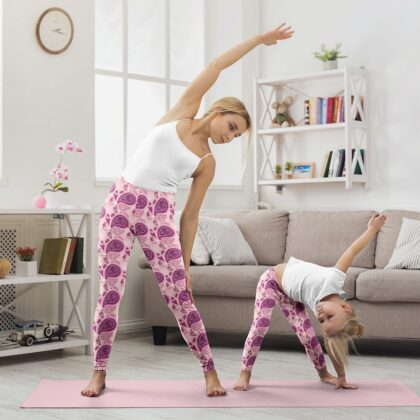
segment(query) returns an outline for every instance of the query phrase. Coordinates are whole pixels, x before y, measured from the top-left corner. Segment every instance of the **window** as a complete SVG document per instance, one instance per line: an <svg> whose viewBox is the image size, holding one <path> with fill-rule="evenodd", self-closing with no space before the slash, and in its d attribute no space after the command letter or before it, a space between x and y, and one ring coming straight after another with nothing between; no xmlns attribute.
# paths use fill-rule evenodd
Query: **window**
<svg viewBox="0 0 420 420"><path fill-rule="evenodd" d="M187 85L204 66L204 0L96 0L96 58L95 100L96 104L95 130L96 134L96 180L110 181L119 175L147 132L177 100Z"/></svg>
<svg viewBox="0 0 420 420"><path fill-rule="evenodd" d="M208 60L205 53L207 47L205 40L211 39L211 34L206 33L205 9L213 7L213 3L202 0L95 0L95 46L96 50L95 65L95 162L96 181L108 183L119 176L145 135L170 107L175 104L187 85L204 67ZM216 156L217 164L216 174L213 184L228 184L237 186L242 183L241 172L242 167L241 144L217 146L210 145ZM225 16L227 4L223 4L215 14ZM207 104L203 100L197 116L202 116ZM222 96L232 96L227 88ZM218 30L219 43L222 35ZM189 184L192 180L187 180L182 183Z"/></svg>

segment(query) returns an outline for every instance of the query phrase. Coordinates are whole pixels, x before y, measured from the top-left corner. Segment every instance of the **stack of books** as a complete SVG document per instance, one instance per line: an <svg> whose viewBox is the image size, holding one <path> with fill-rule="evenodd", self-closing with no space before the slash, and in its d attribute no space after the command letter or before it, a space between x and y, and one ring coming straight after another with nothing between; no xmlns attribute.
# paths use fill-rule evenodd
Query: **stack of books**
<svg viewBox="0 0 420 420"><path fill-rule="evenodd" d="M38 274L58 274L79 273L83 273L83 247L84 237L65 237L63 238L48 238L44 239L43 247L39 267Z"/></svg>
<svg viewBox="0 0 420 420"><path fill-rule="evenodd" d="M343 96L336 96L334 97L317 97L306 99L304 102L304 119L305 125L322 124L340 123L345 121L345 102ZM361 118L358 110L355 119L360 122ZM363 97L360 97L361 105L363 110ZM354 96L351 96L351 104L354 100Z"/></svg>
<svg viewBox="0 0 420 420"><path fill-rule="evenodd" d="M332 151L328 151L325 155L321 173L321 177L329 178L330 177L340 177L345 176L346 172L345 161L345 149L339 149ZM363 174L362 173L359 162L356 163L354 174L357 175ZM364 149L360 149L360 154L364 163ZM352 157L351 161L352 163L356 149L352 149Z"/></svg>

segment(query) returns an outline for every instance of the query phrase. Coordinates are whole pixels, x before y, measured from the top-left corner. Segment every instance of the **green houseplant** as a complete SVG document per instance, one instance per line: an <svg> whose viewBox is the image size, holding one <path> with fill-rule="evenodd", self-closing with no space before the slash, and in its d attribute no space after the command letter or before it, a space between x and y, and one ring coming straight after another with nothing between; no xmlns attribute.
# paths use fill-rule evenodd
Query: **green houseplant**
<svg viewBox="0 0 420 420"><path fill-rule="evenodd" d="M314 57L324 63L324 70L337 69L337 58L345 58L348 56L341 55L340 48L341 50L341 43L336 43L336 47L329 49L323 43L321 46L319 51L313 53Z"/></svg>
<svg viewBox="0 0 420 420"><path fill-rule="evenodd" d="M275 170L273 174L275 179L281 179L282 175L282 165L280 164L276 164L275 166Z"/></svg>
<svg viewBox="0 0 420 420"><path fill-rule="evenodd" d="M286 161L284 165L284 170L282 176L283 179L291 179L292 177L293 163L290 161Z"/></svg>

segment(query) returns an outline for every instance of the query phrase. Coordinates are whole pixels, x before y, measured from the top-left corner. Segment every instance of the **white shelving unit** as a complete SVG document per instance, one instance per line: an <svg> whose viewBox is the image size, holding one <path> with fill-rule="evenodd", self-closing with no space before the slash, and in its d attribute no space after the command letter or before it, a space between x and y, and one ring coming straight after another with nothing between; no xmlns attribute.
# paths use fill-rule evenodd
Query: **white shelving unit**
<svg viewBox="0 0 420 420"><path fill-rule="evenodd" d="M279 190L286 186L300 184L343 183L346 189L351 189L353 183L360 183L367 189L369 181L367 167L369 161L368 140L368 119L367 72L364 68L345 67L339 69L310 74L284 77L279 79L254 79L254 119L256 126L254 133L254 183L255 203L260 202L260 186L276 186ZM276 144L287 134L312 133L322 131L333 131L338 140L331 149L345 148L345 166L352 169L346 171L345 177L321 178L323 177L301 179L277 180L272 177L277 162L282 163L290 159L286 156L278 156L278 148ZM339 85L343 92L345 107L345 122L328 124L304 125L303 121L298 126L283 128L269 128L274 117L274 110L271 106L274 101L283 101L285 94L283 89L294 90L305 97L305 94L294 89L293 86L307 85L319 81L329 82L330 80ZM363 174L353 174L358 162ZM365 149L363 162L359 149ZM301 103L303 117L303 97L296 102ZM331 96L319 91L317 96ZM356 149L353 159L351 154L352 148ZM361 120L355 120L357 113L359 113ZM352 95L354 99L350 106ZM362 106L361 97L363 97L363 108ZM322 165L322 161L315 164ZM299 141L296 137L293 141Z"/></svg>
<svg viewBox="0 0 420 420"><path fill-rule="evenodd" d="M85 355L92 355L92 340L91 323L93 319L93 277L94 272L93 257L94 246L93 237L93 209L78 208L64 209L59 208L55 209L0 209L0 215L49 215L59 221L59 237L63 235L65 225L70 236L84 236L85 259L84 264L84 272L80 274L48 275L41 274L33 277L20 277L13 275L9 275L4 279L0 280L0 285L24 285L28 286L16 294L16 300L5 306L0 306L0 313L7 312L16 315L10 308L21 297L38 284L57 282L58 286L57 306L58 310L58 323L64 325L71 326L74 317L77 322L79 334L71 334L63 341L56 341L41 343L36 343L29 347L24 345L17 348L0 351L0 357L24 354L75 347L85 347ZM70 315L64 320L64 307L65 297L70 305ZM84 291L85 292L84 316L78 305ZM70 284L80 284L75 297ZM77 230L71 216L77 216L80 220Z"/></svg>

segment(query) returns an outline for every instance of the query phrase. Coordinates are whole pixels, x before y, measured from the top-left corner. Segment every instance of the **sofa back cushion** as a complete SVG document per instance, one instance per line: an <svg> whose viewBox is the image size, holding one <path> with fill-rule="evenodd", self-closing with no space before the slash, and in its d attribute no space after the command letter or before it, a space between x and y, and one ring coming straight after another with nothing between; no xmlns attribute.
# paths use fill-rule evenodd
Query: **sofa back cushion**
<svg viewBox="0 0 420 420"><path fill-rule="evenodd" d="M206 210L202 209L200 213L201 216L231 218L237 223L245 239L250 246L256 258L259 265L275 265L284 261L285 250L288 221L288 212L277 209L249 210L210 209Z"/></svg>
<svg viewBox="0 0 420 420"><path fill-rule="evenodd" d="M376 213L372 211L296 211L289 214L289 220L286 244L285 263L292 256L306 261L325 266L334 266L343 253L352 243L356 239L366 230L368 222L371 216ZM355 259L352 264L353 267L373 268L374 266L376 239L368 244L365 248Z"/></svg>
<svg viewBox="0 0 420 420"><path fill-rule="evenodd" d="M382 212L387 218L386 222L378 234L375 255L375 267L381 269L385 267L389 261L391 257L395 247L402 223L402 218L405 217L411 219L420 220L420 212L399 210L386 210Z"/></svg>

